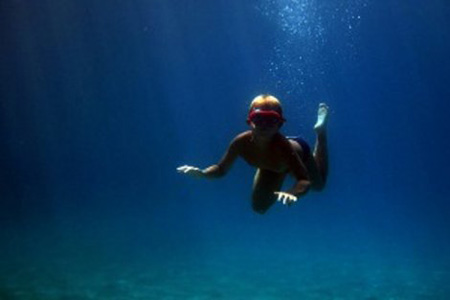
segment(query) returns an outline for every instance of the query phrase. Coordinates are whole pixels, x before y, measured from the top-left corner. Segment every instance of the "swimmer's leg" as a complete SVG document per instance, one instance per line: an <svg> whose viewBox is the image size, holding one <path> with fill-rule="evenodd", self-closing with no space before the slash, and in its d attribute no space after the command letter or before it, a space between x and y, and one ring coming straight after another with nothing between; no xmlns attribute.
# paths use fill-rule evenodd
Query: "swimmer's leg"
<svg viewBox="0 0 450 300"><path fill-rule="evenodd" d="M254 178L252 198L252 207L254 211L263 214L276 202L277 196L273 193L281 190L284 179L287 174L282 174L274 172L268 170L264 170L258 169L256 173Z"/></svg>
<svg viewBox="0 0 450 300"><path fill-rule="evenodd" d="M329 109L325 103L320 103L318 111L318 118L314 128L316 132L316 141L313 153L313 155L319 177L315 181L312 188L316 190L322 190L325 186L328 173L328 155L327 138L326 127L328 119Z"/></svg>

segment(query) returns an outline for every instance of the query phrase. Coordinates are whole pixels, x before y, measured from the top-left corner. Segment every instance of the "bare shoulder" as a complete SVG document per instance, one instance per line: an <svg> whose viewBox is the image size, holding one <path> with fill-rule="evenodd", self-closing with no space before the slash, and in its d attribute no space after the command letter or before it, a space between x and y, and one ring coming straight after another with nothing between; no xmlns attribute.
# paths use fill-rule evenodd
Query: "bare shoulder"
<svg viewBox="0 0 450 300"><path fill-rule="evenodd" d="M292 139L290 139L282 135L280 135L280 136L278 139L278 143L283 151L285 153L290 154L294 152L299 153L303 153L303 150L301 145L296 141Z"/></svg>
<svg viewBox="0 0 450 300"><path fill-rule="evenodd" d="M239 150L240 149L246 145L250 140L252 135L252 133L249 129L249 131L246 131L239 134L233 139L230 146Z"/></svg>
<svg viewBox="0 0 450 300"><path fill-rule="evenodd" d="M289 139L285 137L285 136L281 134L277 134L274 140L278 145L284 149L288 149L292 147L292 146Z"/></svg>
<svg viewBox="0 0 450 300"><path fill-rule="evenodd" d="M303 150L302 146L296 141L292 139L287 139L287 140L289 143L291 148L297 152L302 152Z"/></svg>
<svg viewBox="0 0 450 300"><path fill-rule="evenodd" d="M239 134L233 139L232 143L241 143L250 140L251 136L252 136L252 132L249 130L244 132L243 132Z"/></svg>
<svg viewBox="0 0 450 300"><path fill-rule="evenodd" d="M305 147L300 143L294 139L290 139L286 138L287 144L286 150L290 152L291 154L293 153L297 153L300 157L301 158L306 158L305 155L306 154L308 153L307 149L302 148Z"/></svg>

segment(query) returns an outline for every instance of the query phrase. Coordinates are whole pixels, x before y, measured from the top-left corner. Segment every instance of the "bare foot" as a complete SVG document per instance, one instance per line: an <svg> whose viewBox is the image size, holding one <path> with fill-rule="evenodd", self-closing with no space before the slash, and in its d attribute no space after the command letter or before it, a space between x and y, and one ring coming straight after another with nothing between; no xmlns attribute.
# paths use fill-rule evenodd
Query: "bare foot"
<svg viewBox="0 0 450 300"><path fill-rule="evenodd" d="M319 105L317 122L316 123L314 127L314 129L317 133L321 132L325 130L328 117L329 109L329 107L324 103L320 103Z"/></svg>

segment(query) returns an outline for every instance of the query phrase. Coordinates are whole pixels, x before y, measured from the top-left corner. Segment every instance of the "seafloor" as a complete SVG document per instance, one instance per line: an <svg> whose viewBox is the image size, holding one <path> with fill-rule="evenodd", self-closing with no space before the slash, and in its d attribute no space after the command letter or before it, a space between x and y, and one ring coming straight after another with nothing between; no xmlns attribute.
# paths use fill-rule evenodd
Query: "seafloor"
<svg viewBox="0 0 450 300"><path fill-rule="evenodd" d="M299 249L274 249L267 251L271 247L227 247L226 242L219 245L204 245L198 249L182 251L184 245L162 248L145 246L146 251L133 251L121 249L112 244L110 248L69 247L62 250L40 249L38 255L32 249L24 254L9 252L1 257L0 300L24 299L29 300L65 300L98 299L110 300L157 299L254 299L262 300L285 299L321 300L326 299L434 299L450 299L450 265L436 258L415 256L392 253L342 251L338 253L321 249L303 251Z"/></svg>

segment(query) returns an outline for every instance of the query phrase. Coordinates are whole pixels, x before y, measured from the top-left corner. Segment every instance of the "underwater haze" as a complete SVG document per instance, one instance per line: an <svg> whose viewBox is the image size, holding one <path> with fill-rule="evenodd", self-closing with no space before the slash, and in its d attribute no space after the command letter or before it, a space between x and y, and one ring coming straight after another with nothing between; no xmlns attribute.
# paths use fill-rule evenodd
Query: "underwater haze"
<svg viewBox="0 0 450 300"><path fill-rule="evenodd" d="M450 192L448 180L449 161L450 59L450 3L446 0L343 0L215 0L191 1L169 0L43 0L39 1L1 0L0 11L0 300L153 299L359 299L450 299ZM286 120L282 134L302 136L313 148L318 104L325 101L330 108L328 131L330 170L325 190L309 193L289 208L276 202L264 216L251 209L251 190L255 170L240 158L224 179L203 180L177 174L176 167L187 164L204 168L218 162L236 134L248 129L246 122L248 106L255 96L268 92L281 100Z"/></svg>

